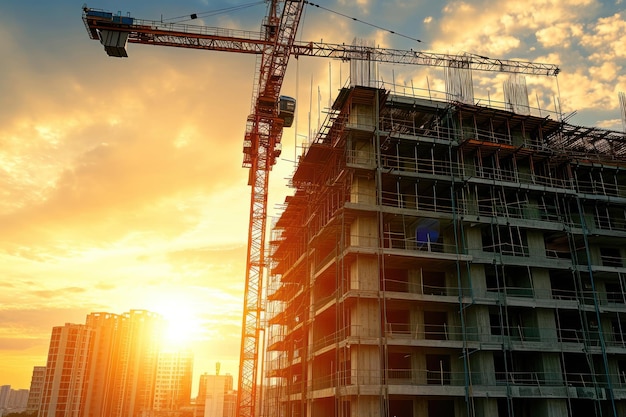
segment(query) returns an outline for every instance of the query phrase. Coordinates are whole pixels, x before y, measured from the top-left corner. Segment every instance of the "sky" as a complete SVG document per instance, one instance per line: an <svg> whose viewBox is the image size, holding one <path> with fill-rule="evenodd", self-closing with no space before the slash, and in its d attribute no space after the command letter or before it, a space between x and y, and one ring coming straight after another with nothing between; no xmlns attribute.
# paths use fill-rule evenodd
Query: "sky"
<svg viewBox="0 0 626 417"><path fill-rule="evenodd" d="M127 58L108 58L98 42L89 39L81 18L82 1L0 0L0 333L0 384L29 389L32 367L45 365L52 326L83 322L89 312L123 313L135 308L155 311L176 324L179 334L195 352L194 386L202 372L214 373L218 361L223 372L237 376L250 196L246 170L241 167L243 134L251 103L256 58L238 54L130 44ZM618 93L626 90L626 16L623 0L483 0L434 2L423 0L316 0L317 4L338 13L307 5L297 35L298 40L349 43L357 36L378 46L454 54L473 53L485 56L557 64L562 72L556 77L526 77L530 98L545 110L559 107L570 123L622 130ZM297 155L322 122L329 102L348 78L349 64L318 58L291 59L282 92L299 100L296 125L283 133L283 155L271 174L270 215L276 217L281 203L291 190L286 185ZM87 5L144 19L161 20L249 4L244 0L102 1ZM442 69L410 66L381 66L380 73L385 89L406 91L407 87L443 90ZM267 8L261 3L234 13L207 16L193 23L258 31ZM473 73L476 95L498 100L506 74Z"/></svg>

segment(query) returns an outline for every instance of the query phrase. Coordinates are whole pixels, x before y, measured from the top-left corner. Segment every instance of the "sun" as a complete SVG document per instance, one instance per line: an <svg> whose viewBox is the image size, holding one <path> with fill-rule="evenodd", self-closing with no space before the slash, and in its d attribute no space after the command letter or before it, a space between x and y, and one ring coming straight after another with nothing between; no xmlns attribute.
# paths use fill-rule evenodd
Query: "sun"
<svg viewBox="0 0 626 417"><path fill-rule="evenodd" d="M181 348L188 347L193 340L199 339L203 331L201 322L188 301L183 297L173 299L171 295L167 295L167 299L158 301L152 310L162 316L165 321L165 328L162 334L162 339L163 347L168 348Z"/></svg>

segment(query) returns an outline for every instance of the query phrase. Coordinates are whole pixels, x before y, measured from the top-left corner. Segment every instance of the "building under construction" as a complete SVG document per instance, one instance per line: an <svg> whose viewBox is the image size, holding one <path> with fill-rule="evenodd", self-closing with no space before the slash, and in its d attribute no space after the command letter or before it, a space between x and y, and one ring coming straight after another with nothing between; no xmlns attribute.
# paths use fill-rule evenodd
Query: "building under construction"
<svg viewBox="0 0 626 417"><path fill-rule="evenodd" d="M269 282L264 399L264 415L284 417L323 416L350 417L451 417L626 416L626 134L571 125L556 117L533 115L510 104L506 108L484 107L457 100L438 100L395 94L372 86L341 89L320 132L301 156L292 179L295 195L288 197L272 234L272 262Z"/></svg>

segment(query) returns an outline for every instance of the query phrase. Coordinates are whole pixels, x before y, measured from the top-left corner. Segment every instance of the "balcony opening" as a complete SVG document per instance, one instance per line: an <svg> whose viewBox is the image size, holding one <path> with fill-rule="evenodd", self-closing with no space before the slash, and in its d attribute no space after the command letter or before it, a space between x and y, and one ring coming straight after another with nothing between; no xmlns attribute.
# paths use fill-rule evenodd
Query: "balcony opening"
<svg viewBox="0 0 626 417"><path fill-rule="evenodd" d="M507 377L506 367L505 360L504 352L498 352L493 353L494 370L495 374L496 382L500 384L506 383Z"/></svg>
<svg viewBox="0 0 626 417"><path fill-rule="evenodd" d="M446 295L446 285L445 281L446 279L445 272L441 271L432 271L422 270L423 293L429 295Z"/></svg>
<svg viewBox="0 0 626 417"><path fill-rule="evenodd" d="M616 267L622 267L623 263L621 257L620 249L611 247L601 247L600 250L601 261L603 266Z"/></svg>
<svg viewBox="0 0 626 417"><path fill-rule="evenodd" d="M576 299L576 288L573 276L571 272L550 271L550 280L552 292L552 297L556 299L572 300Z"/></svg>
<svg viewBox="0 0 626 417"><path fill-rule="evenodd" d="M388 352L388 373L389 379L400 380L408 382L411 380L411 355L406 352Z"/></svg>
<svg viewBox="0 0 626 417"><path fill-rule="evenodd" d="M428 400L428 417L455 417L454 405L454 401L448 400Z"/></svg>
<svg viewBox="0 0 626 417"><path fill-rule="evenodd" d="M388 268L384 270L384 287L380 290L399 292L409 292L408 274L408 270L404 269L394 269Z"/></svg>
<svg viewBox="0 0 626 417"><path fill-rule="evenodd" d="M413 417L413 400L405 400L390 398L389 403L389 416L396 417Z"/></svg>
<svg viewBox="0 0 626 417"><path fill-rule="evenodd" d="M386 334L390 336L407 336L407 337L411 335L410 320L410 311L405 309L404 310L396 309L387 309L386 314L386 320L383 322L386 323Z"/></svg>
<svg viewBox="0 0 626 417"><path fill-rule="evenodd" d="M624 295L625 295L618 283L614 283L606 282L605 284L606 298L607 302L612 303L625 304Z"/></svg>
<svg viewBox="0 0 626 417"><path fill-rule="evenodd" d="M500 314L497 312L490 312L489 316L490 324L490 334L500 336L504 334L508 334L508 328L502 326L502 322Z"/></svg>
<svg viewBox="0 0 626 417"><path fill-rule="evenodd" d="M586 387L593 387L594 379L584 354L564 353L562 357L562 367L564 371L565 377L569 386Z"/></svg>
<svg viewBox="0 0 626 417"><path fill-rule="evenodd" d="M572 417L587 417L596 415L595 405L595 401L590 399L571 399L571 407L570 412Z"/></svg>
<svg viewBox="0 0 626 417"><path fill-rule="evenodd" d="M448 314L445 312L438 312L424 311L424 317L425 339L432 340L448 340Z"/></svg>
<svg viewBox="0 0 626 417"><path fill-rule="evenodd" d="M451 381L450 364L450 357L446 355L426 355L427 383L433 385L450 385Z"/></svg>
<svg viewBox="0 0 626 417"><path fill-rule="evenodd" d="M566 343L581 343L583 340L583 335L582 324L578 312L564 311L557 310L557 325L559 342Z"/></svg>

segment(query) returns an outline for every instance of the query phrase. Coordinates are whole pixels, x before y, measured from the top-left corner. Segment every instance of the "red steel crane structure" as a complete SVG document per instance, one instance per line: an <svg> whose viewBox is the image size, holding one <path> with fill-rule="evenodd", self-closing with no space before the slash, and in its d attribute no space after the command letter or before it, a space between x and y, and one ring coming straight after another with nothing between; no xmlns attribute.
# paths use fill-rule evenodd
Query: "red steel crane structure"
<svg viewBox="0 0 626 417"><path fill-rule="evenodd" d="M249 169L249 184L251 188L247 260L237 401L237 417L256 417L257 378L261 332L263 270L265 266L265 244L269 174L280 153L283 127L290 125L296 102L279 96L290 56L307 56L324 57L345 60L361 60L402 64L465 68L486 71L555 76L560 72L556 65L510 60L496 59L475 55L454 55L353 45L295 41L295 37L306 0L268 0L268 10L259 32L254 32L138 19L84 6L82 17L90 38L100 41L109 56L127 57L127 43L133 43L252 54L258 55L252 103L252 111L247 120L244 142L243 166ZM197 15L189 15L193 20Z"/></svg>

